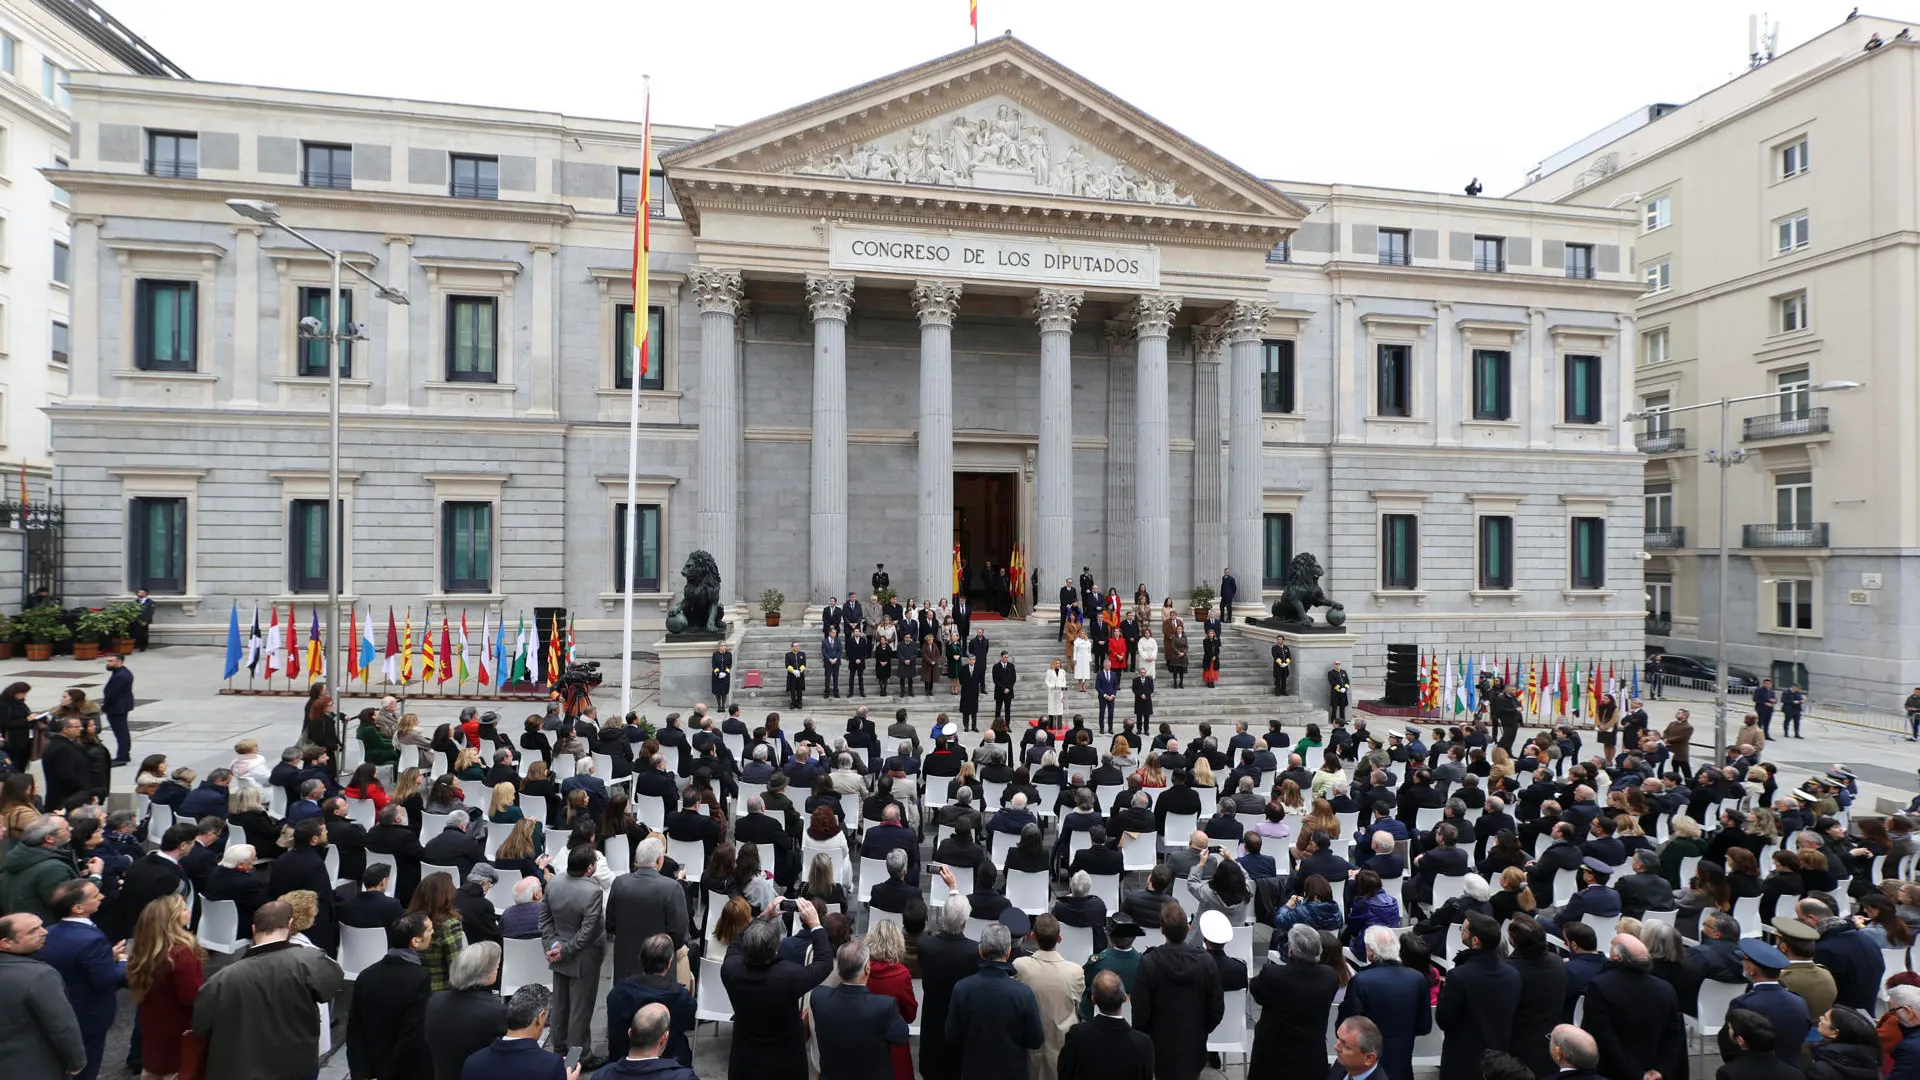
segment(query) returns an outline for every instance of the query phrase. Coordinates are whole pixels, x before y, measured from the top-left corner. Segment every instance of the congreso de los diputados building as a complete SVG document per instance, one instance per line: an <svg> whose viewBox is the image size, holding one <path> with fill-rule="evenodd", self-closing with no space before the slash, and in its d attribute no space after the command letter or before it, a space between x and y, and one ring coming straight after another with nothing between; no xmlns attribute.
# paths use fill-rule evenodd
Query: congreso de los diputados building
<svg viewBox="0 0 1920 1080"><path fill-rule="evenodd" d="M615 119L102 73L73 75L74 145L57 182L72 198L72 318L68 389L50 406L69 604L152 593L158 641L224 642L231 611L324 607L329 572L357 612L408 609L420 621L569 615L585 656L612 652L629 583L653 637L691 551L712 552L726 600L756 619L763 590L784 592L789 620L831 595L867 594L878 563L904 597L949 594L957 545L972 588L1019 549L1048 614L1062 582L1087 567L1102 587L1180 597L1232 567L1243 606L1275 598L1294 556L1312 552L1347 614L1357 678L1378 677L1388 641L1490 654L1638 655L1644 630L1642 460L1623 416L1636 399L1634 211L1255 177L1010 35L743 124L716 130L654 125L655 160L642 162L640 116ZM349 273L341 312L361 329L342 360L342 505L328 512L327 354L298 324L329 313L329 260L226 204L258 198L376 282ZM643 318L655 348L641 380L637 558L623 564L632 334ZM649 295L632 295L634 214L652 215ZM328 567L328 530L344 535L342 566Z"/></svg>

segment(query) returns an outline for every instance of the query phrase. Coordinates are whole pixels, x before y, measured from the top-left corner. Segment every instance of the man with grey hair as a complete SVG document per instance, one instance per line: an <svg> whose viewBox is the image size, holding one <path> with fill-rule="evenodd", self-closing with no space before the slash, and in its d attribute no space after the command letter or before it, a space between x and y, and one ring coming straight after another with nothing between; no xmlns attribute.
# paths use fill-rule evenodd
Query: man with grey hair
<svg viewBox="0 0 1920 1080"><path fill-rule="evenodd" d="M1424 975L1402 965L1399 931L1379 925L1369 927L1363 938L1370 965L1356 972L1349 983L1347 995L1341 1006L1341 1018L1366 1017L1377 1026L1379 1065L1388 1080L1411 1080L1413 1073L1412 1057L1415 1040L1433 1029L1429 991Z"/></svg>
<svg viewBox="0 0 1920 1080"><path fill-rule="evenodd" d="M1343 1074L1350 1080L1366 1080L1384 1072L1382 1066L1383 1036L1375 1023L1365 1016L1352 1016L1343 1020L1336 1028L1334 1047L1338 1072L1333 1075Z"/></svg>
<svg viewBox="0 0 1920 1080"><path fill-rule="evenodd" d="M679 881L664 876L665 848L656 833L636 844L631 872L614 878L606 904L606 930L613 940L613 981L618 982L641 972L640 950L642 943L655 934L669 934L676 948L675 971L685 971L689 918L686 894Z"/></svg>
<svg viewBox="0 0 1920 1080"><path fill-rule="evenodd" d="M542 883L538 877L524 876L513 887L513 904L500 914L499 921L500 934L503 939L537 939L540 935L538 923L543 895Z"/></svg>
<svg viewBox="0 0 1920 1080"><path fill-rule="evenodd" d="M1631 860L1631 872L1621 876L1614 886L1621 899L1623 916L1642 919L1648 911L1671 911L1677 909L1673 891L1660 871L1658 854L1651 849L1642 849L1635 852Z"/></svg>
<svg viewBox="0 0 1920 1080"><path fill-rule="evenodd" d="M740 843L772 848L772 860L763 858L763 869L774 873L775 883L784 886L792 884L798 872L797 862L783 821L778 817L767 813L765 798L760 795L752 795L746 801L746 813L734 822L733 839Z"/></svg>
<svg viewBox="0 0 1920 1080"><path fill-rule="evenodd" d="M1686 965L1697 978L1733 984L1745 982L1738 950L1742 929L1734 917L1724 912L1708 911L1699 919L1700 941L1688 949Z"/></svg>
<svg viewBox="0 0 1920 1080"><path fill-rule="evenodd" d="M1644 1077L1653 1072L1665 1078L1687 1077L1688 1057L1681 1010L1674 987L1651 974L1651 961L1645 945L1633 935L1614 935L1609 948L1609 963L1586 990L1583 1026L1598 1044L1598 1072L1605 1077Z"/></svg>
<svg viewBox="0 0 1920 1080"><path fill-rule="evenodd" d="M552 991L543 984L531 983L518 988L506 1003L506 1033L491 1044L477 1051L468 1058L459 1075L464 1080L503 1080L510 1077L531 1080L580 1080L582 1066L566 1071L560 1056L541 1049L540 1042L547 1030L553 998Z"/></svg>
<svg viewBox="0 0 1920 1080"><path fill-rule="evenodd" d="M1332 968L1320 963L1322 944L1319 931L1303 923L1295 923L1287 932L1285 962L1268 962L1248 984L1249 997L1260 1006L1260 1016L1255 1028L1248 1076L1324 1076L1327 1072L1325 1033L1328 1015L1339 987L1338 977Z"/></svg>
<svg viewBox="0 0 1920 1080"><path fill-rule="evenodd" d="M67 846L72 834L67 818L50 814L35 818L22 831L18 841L0 863L0 910L33 914L45 924L52 924L65 917L65 913L57 911L52 901L54 890L62 883L82 876L82 869L88 877L102 872L103 863L96 857L88 860L84 867L76 865L74 856Z"/></svg>
<svg viewBox="0 0 1920 1080"><path fill-rule="evenodd" d="M500 945L489 941L470 945L455 956L447 969L450 989L435 992L426 1002L423 1025L428 1050L433 1060L434 1080L458 1080L466 1059L506 1033L508 1007L494 989L498 981L502 953Z"/></svg>
<svg viewBox="0 0 1920 1080"><path fill-rule="evenodd" d="M1129 997L1120 975L1112 970L1100 970L1089 980L1088 989L1091 1005L1098 1011L1067 1032L1058 1061L1058 1080L1152 1080L1154 1061L1153 1045L1149 1036L1134 1030L1120 1012Z"/></svg>
<svg viewBox="0 0 1920 1080"><path fill-rule="evenodd" d="M895 848L885 855L886 879L874 885L871 891L870 906L876 909L896 914L903 914L908 904L920 896L919 887L908 878L909 863L906 851Z"/></svg>
<svg viewBox="0 0 1920 1080"><path fill-rule="evenodd" d="M1560 1024L1553 1029L1549 1037L1549 1052L1559 1071L1556 1080L1598 1080L1600 1074L1595 1071L1600 1059L1598 1047L1593 1036L1581 1028L1570 1024Z"/></svg>
<svg viewBox="0 0 1920 1080"><path fill-rule="evenodd" d="M966 895L954 891L933 915L932 928L918 939L918 954L922 973L920 1061L935 1066L929 1077L947 1078L957 1076L959 1052L947 1044L945 1024L952 993L957 983L977 972L979 964L978 942L965 937L972 906Z"/></svg>
<svg viewBox="0 0 1920 1080"><path fill-rule="evenodd" d="M908 1045L909 1031L893 998L868 992L870 957L864 942L857 937L840 946L835 955L835 968L841 982L838 986L814 988L810 996L820 1052L821 1077L885 1077L892 1072L892 1047Z"/></svg>
<svg viewBox="0 0 1920 1080"><path fill-rule="evenodd" d="M1044 1034L1037 1002L1031 989L1016 979L1013 965L1009 962L1013 941L1007 926L996 922L984 929L978 948L979 963L977 972L961 980L954 988L943 1026L948 1051L958 1056L960 1080L998 1080L1028 1076L1028 1053L1044 1046Z"/></svg>
<svg viewBox="0 0 1920 1080"><path fill-rule="evenodd" d="M806 1080L809 1073L798 1000L827 978L835 963L828 936L812 903L804 898L794 901L796 915L805 930L812 961L803 965L782 957L778 900L748 925L728 948L720 974L734 1011L734 1028L727 1075L752 1076L759 1080Z"/></svg>

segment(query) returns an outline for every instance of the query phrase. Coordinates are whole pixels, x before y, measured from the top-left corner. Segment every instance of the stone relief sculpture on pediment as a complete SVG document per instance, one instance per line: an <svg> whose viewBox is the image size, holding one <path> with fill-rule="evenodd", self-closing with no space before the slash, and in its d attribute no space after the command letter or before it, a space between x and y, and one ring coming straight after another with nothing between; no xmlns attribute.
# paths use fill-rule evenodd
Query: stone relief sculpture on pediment
<svg viewBox="0 0 1920 1080"><path fill-rule="evenodd" d="M1014 102L991 100L878 140L819 154L791 170L798 174L1024 192L1152 205L1195 206L1194 196L1178 192L1173 182L1116 160L1070 138L1060 130L1029 117Z"/></svg>

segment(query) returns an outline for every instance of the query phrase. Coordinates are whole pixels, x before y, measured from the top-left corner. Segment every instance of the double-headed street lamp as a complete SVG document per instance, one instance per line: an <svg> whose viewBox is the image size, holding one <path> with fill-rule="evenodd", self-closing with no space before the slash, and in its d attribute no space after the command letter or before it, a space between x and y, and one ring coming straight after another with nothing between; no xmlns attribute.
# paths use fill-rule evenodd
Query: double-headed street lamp
<svg viewBox="0 0 1920 1080"><path fill-rule="evenodd" d="M336 655L340 579L344 562L344 516L340 496L340 352L344 341L365 339L358 324L345 324L342 318L341 277L343 266L368 282L377 298L402 306L410 304L406 295L379 282L364 271L346 262L341 252L331 249L284 223L275 203L250 199L229 199L226 204L237 214L261 224L277 228L330 259L331 285L326 325L310 315L300 319L299 336L306 340L326 340L329 381L329 497L326 521L328 615L322 652L325 658L323 686L332 693L345 666ZM334 693L336 709L340 708L339 695Z"/></svg>
<svg viewBox="0 0 1920 1080"><path fill-rule="evenodd" d="M1725 756L1728 668L1726 649L1728 634L1729 535L1727 469L1745 460L1745 451L1731 447L1731 406L1748 402L1779 399L1782 391L1720 398L1690 405L1654 408L1625 414L1622 421L1629 424L1654 417L1714 408L1720 409L1720 445L1706 450L1706 461L1718 465L1718 554L1717 621L1715 662L1714 737L1714 763L1720 764ZM1852 390L1864 385L1858 381L1830 380L1808 386L1807 392L1816 393Z"/></svg>

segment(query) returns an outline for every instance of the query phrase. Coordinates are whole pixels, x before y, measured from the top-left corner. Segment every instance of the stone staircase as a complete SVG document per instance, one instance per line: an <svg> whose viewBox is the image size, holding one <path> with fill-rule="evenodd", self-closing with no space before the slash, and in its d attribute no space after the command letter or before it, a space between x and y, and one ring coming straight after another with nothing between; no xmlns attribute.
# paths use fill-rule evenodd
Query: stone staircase
<svg viewBox="0 0 1920 1080"><path fill-rule="evenodd" d="M1210 689L1201 682L1199 642L1192 640L1186 687L1176 690L1162 660L1156 685L1154 721L1186 726L1204 721L1230 728L1234 720L1245 719L1256 731L1277 715L1292 729L1324 718L1324 710L1310 706L1299 696L1274 698L1267 669L1271 661L1266 643L1231 632L1223 644L1220 682ZM929 720L936 712L949 711L957 721L957 695L948 695L945 678L936 680L932 699L919 694L919 683L911 699L899 695L879 696L869 669L867 698L846 698L847 680L843 673L841 699L826 699L818 655L821 633L817 627L747 627L735 653L735 698L746 713L790 712L784 688L784 656L790 642L798 640L810 656L806 712L825 720L842 718L864 703L877 715L890 716L895 708L905 707L914 721ZM1046 705L1043 675L1053 658L1066 659L1055 625L1008 621L975 621L974 629L986 629L993 663L1004 648L1019 671L1013 714L1018 723L1042 714ZM1098 708L1090 681L1087 693L1077 694L1069 683L1066 714L1083 713L1091 727ZM1131 675L1126 675L1116 705L1121 718L1132 716ZM744 689L745 672L755 669L763 673L760 689ZM992 720L991 685L982 695L982 720Z"/></svg>

